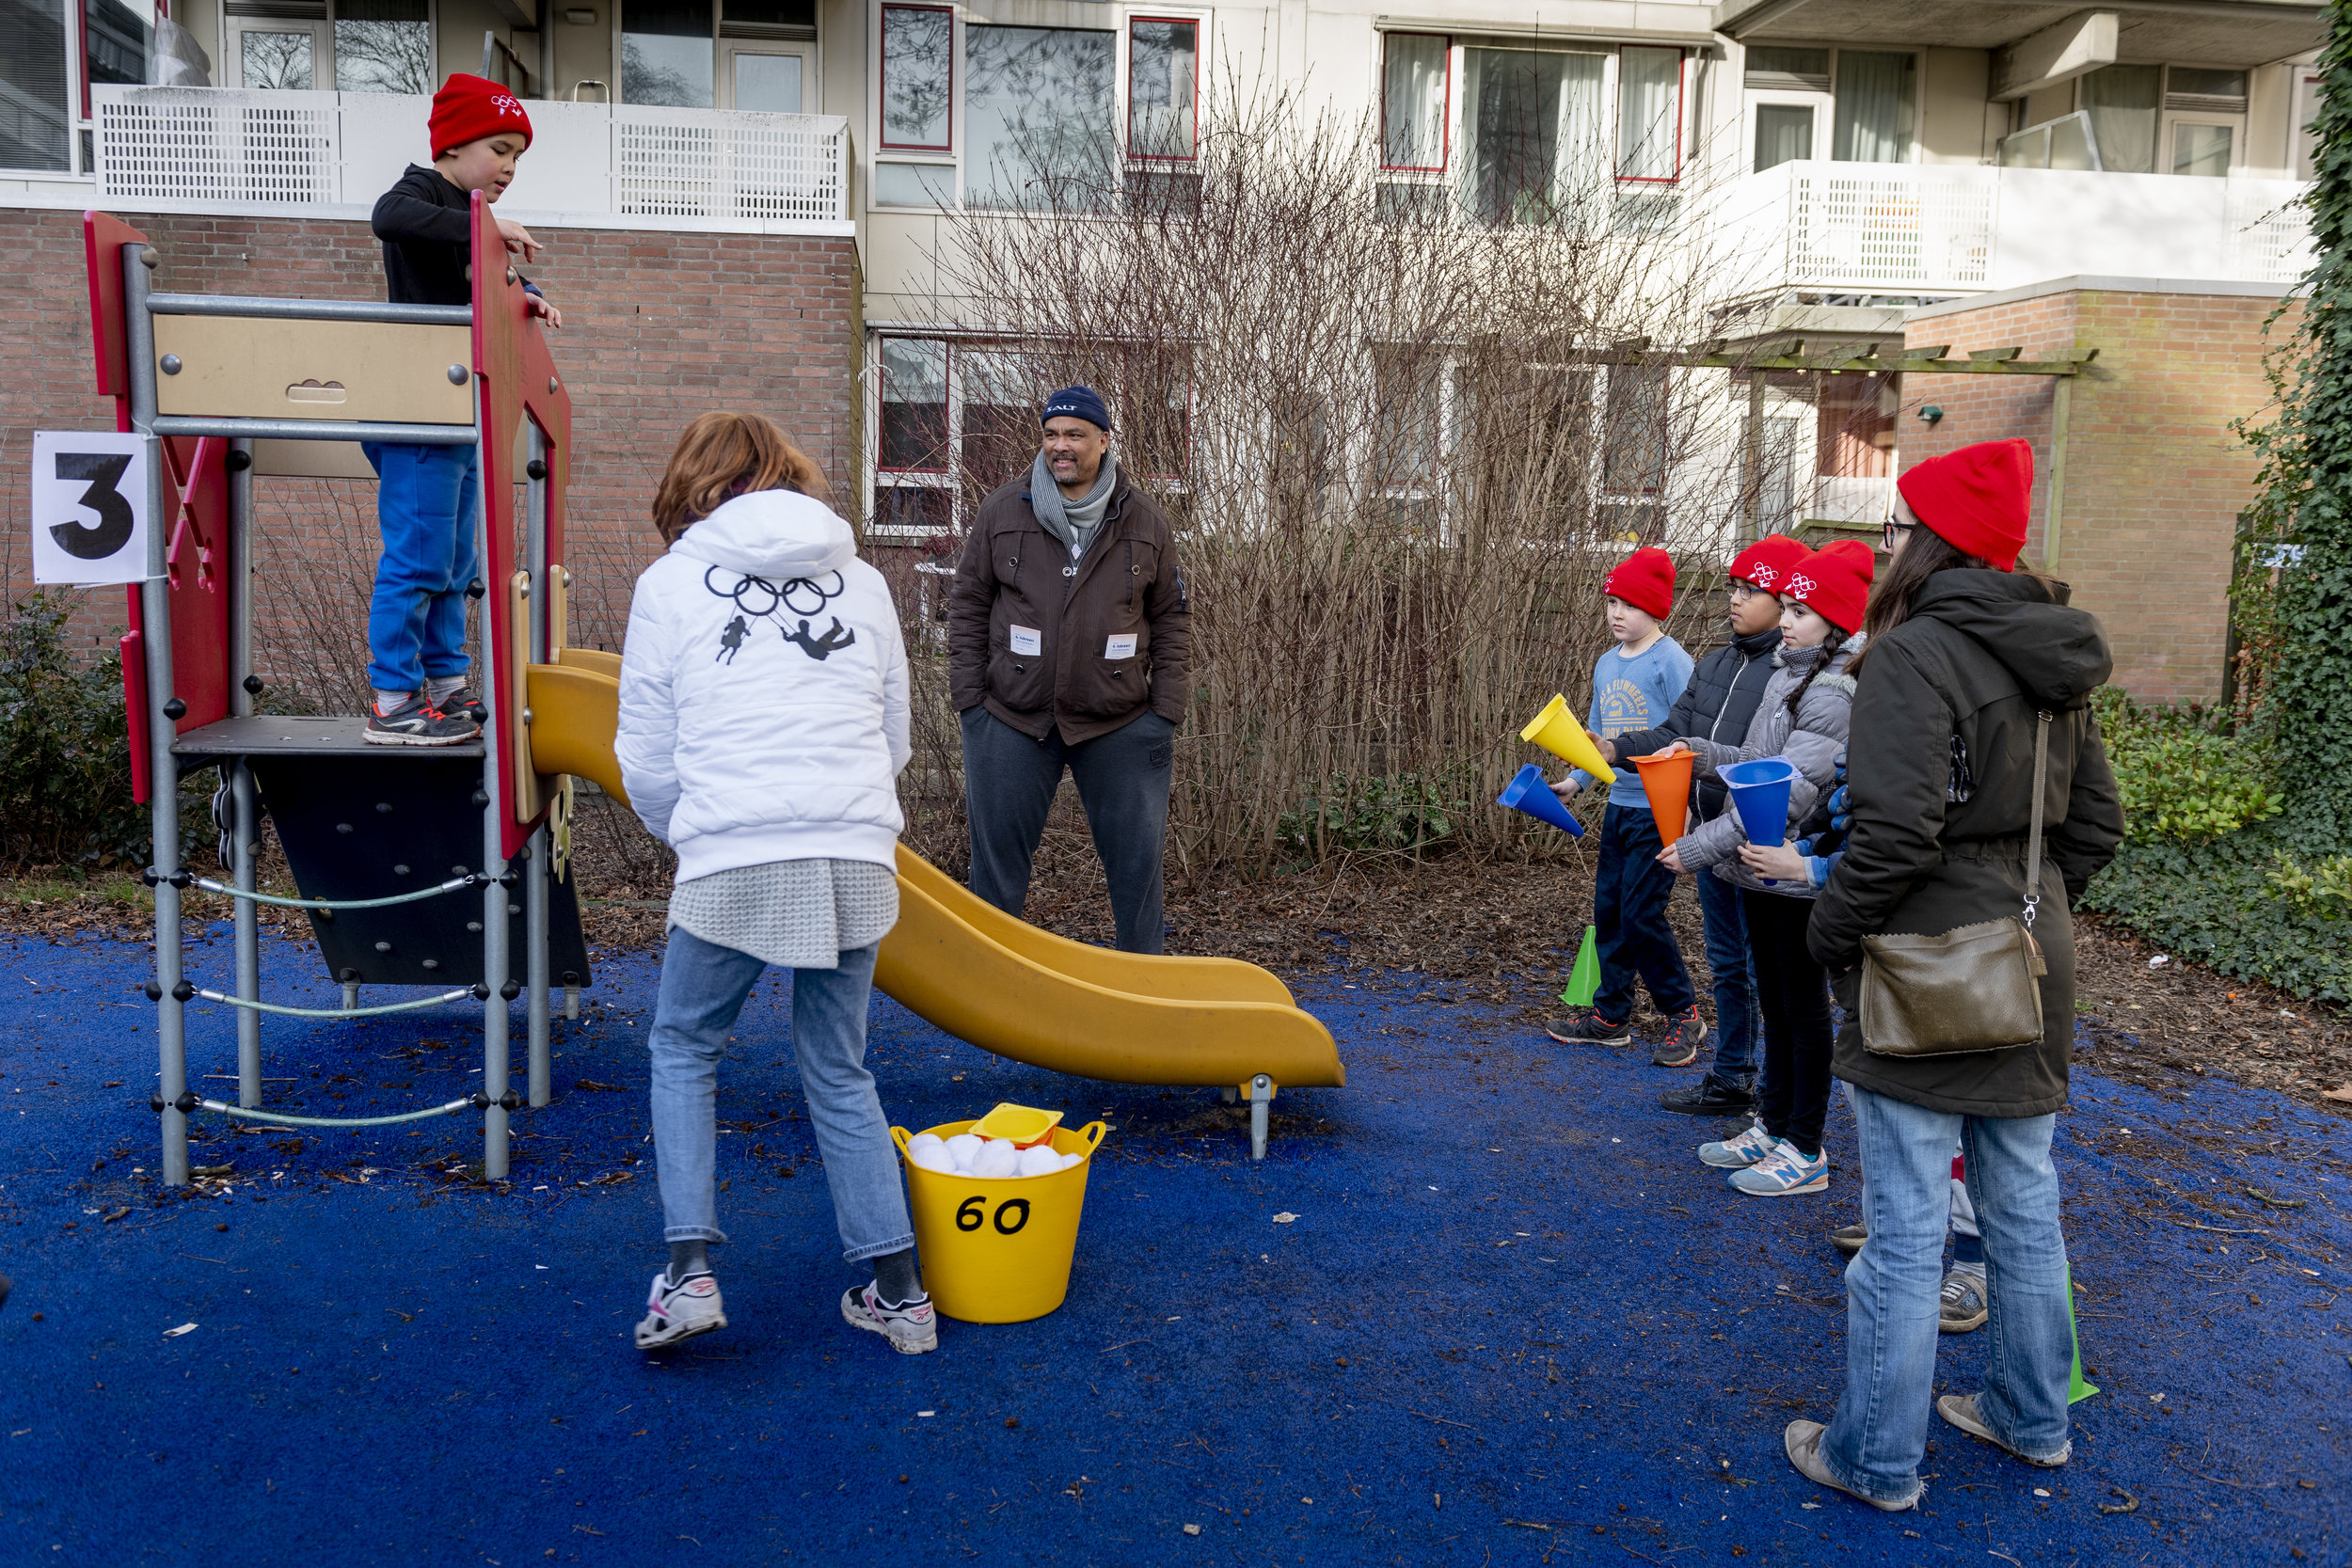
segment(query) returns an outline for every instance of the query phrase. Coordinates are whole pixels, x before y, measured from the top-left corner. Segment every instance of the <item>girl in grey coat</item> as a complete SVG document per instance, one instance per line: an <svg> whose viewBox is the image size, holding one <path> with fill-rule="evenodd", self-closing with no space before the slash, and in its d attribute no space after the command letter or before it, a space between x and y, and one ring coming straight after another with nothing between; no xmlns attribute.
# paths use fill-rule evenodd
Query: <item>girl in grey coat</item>
<svg viewBox="0 0 2352 1568"><path fill-rule="evenodd" d="M1701 1162L1731 1171L1730 1185L1755 1196L1790 1196L1826 1191L1828 1167L1820 1146L1829 1096L1833 1032L1826 971L1811 956L1804 942L1815 892L1809 879L1770 882L1740 859L1747 836L1738 811L1700 824L1660 858L1677 869L1719 876L1740 888L1763 1025L1765 1063L1756 1123L1735 1138L1700 1146ZM1695 753L1694 773L1711 776L1733 763L1779 756L1794 765L1787 826L1793 828L1833 786L1837 756L1846 746L1854 681L1844 672L1865 642L1859 631L1872 565L1867 546L1839 541L1792 568L1784 591L1783 643L1771 679L1739 747L1692 736L1678 744Z"/></svg>

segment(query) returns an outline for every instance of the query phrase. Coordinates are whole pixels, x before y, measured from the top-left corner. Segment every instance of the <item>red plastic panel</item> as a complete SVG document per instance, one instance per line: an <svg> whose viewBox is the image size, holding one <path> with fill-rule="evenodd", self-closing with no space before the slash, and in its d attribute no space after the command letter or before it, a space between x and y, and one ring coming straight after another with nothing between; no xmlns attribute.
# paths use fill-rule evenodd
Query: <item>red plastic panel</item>
<svg viewBox="0 0 2352 1568"><path fill-rule="evenodd" d="M230 715L230 586L227 580L228 545L227 440L216 437L166 439L167 558L172 635L174 692L188 709L175 723L176 733L185 733Z"/></svg>
<svg viewBox="0 0 2352 1568"><path fill-rule="evenodd" d="M123 278L120 247L125 244L147 244L146 235L109 214L94 210L86 212L84 226L97 392L118 398L118 431L130 431L127 342L124 323Z"/></svg>

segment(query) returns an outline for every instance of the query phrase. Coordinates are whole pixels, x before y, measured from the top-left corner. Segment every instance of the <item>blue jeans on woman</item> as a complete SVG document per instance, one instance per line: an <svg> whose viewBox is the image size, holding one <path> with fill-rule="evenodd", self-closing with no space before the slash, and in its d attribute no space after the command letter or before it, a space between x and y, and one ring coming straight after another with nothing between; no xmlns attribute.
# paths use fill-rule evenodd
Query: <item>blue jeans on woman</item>
<svg viewBox="0 0 2352 1568"><path fill-rule="evenodd" d="M2024 1454L2046 1459L2063 1453L2069 1443L2068 1392L2073 1347L2058 1180L2050 1153L2056 1117L1994 1118L1937 1112L1854 1086L1868 1240L1846 1270L1849 1360L1846 1389L1821 1443L1821 1458L1842 1484L1874 1498L1898 1504L1919 1494L1938 1345L1944 1240L1951 1209L1950 1174L1955 1139L1965 1151L1965 1180L1982 1234L1988 1278L1989 1352L1977 1413L2004 1444Z"/></svg>
<svg viewBox="0 0 2352 1568"><path fill-rule="evenodd" d="M478 473L475 447L363 443L361 450L379 476L378 516L383 550L376 569L368 625L370 687L380 691L416 691L427 680L465 675L470 665L466 644L467 587L480 574L477 513Z"/></svg>
<svg viewBox="0 0 2352 1568"><path fill-rule="evenodd" d="M792 1042L847 1259L853 1262L911 1248L914 1243L895 1148L864 1053L876 945L841 951L836 970L794 969ZM760 959L672 928L660 974L656 1018L649 1037L652 1119L666 1242L727 1240L717 1223L714 1188L716 1082L719 1061L748 994L767 967Z"/></svg>

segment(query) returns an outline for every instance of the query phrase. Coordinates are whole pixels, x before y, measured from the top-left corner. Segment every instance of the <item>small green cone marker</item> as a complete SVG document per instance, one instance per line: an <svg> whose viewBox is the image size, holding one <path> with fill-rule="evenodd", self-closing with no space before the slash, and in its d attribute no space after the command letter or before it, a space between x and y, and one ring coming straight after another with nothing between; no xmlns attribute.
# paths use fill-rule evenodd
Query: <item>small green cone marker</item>
<svg viewBox="0 0 2352 1568"><path fill-rule="evenodd" d="M1565 990L1559 997L1562 1002L1571 1007L1590 1007L1598 990L1600 979L1597 951L1595 927L1588 926L1585 930L1581 949Z"/></svg>
<svg viewBox="0 0 2352 1568"><path fill-rule="evenodd" d="M2074 1351L2070 1378L2068 1401L2070 1405L2100 1392L2099 1388L2085 1381L2079 1347L2079 1335L2075 1324L2070 1265L2066 1274L2065 1285L2069 1308L2070 1331Z"/></svg>

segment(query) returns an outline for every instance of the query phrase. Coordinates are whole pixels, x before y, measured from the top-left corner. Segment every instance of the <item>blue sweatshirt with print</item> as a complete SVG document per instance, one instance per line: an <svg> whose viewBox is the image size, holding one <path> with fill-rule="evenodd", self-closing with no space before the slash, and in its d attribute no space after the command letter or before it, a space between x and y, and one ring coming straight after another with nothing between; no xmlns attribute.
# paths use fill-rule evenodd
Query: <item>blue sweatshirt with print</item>
<svg viewBox="0 0 2352 1568"><path fill-rule="evenodd" d="M1587 727L1609 738L1661 726L1690 682L1694 660L1674 638L1663 635L1640 654L1628 657L1620 644L1604 651L1596 662ZM1608 799L1612 804L1647 810L1650 804L1636 769L1621 755ZM1590 786L1593 776L1580 769L1573 774L1581 785Z"/></svg>

